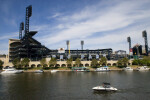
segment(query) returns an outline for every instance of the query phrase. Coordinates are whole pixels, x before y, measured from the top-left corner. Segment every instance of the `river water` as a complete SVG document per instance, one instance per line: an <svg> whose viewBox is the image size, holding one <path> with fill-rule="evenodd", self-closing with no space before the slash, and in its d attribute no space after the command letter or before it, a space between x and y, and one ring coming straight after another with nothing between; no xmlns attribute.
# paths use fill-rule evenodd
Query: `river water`
<svg viewBox="0 0 150 100"><path fill-rule="evenodd" d="M150 100L150 71L144 72L133 71L133 72L116 71L113 71L109 72L60 72L52 73L48 72L42 73L24 73L18 74L4 75L0 75L0 100ZM116 92L93 92L92 87L99 85L104 81L106 82L110 82L112 86L117 88L120 89Z"/></svg>

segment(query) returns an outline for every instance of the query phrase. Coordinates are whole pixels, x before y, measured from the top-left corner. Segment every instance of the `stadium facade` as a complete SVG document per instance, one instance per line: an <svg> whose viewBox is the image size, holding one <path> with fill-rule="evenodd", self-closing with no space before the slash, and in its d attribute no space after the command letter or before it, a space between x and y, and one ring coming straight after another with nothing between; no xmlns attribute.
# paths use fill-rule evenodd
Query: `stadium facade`
<svg viewBox="0 0 150 100"><path fill-rule="evenodd" d="M73 60L74 61L78 58L80 58L82 62L83 64L84 62L84 66L88 64L89 66L91 61L91 60L95 58L95 59L100 60L102 56L103 57L106 57L108 61L108 62L112 62L107 64L112 65L116 65L116 61L125 57L132 58L134 57L131 55L148 55L148 48L147 35L146 31L143 31L143 36L145 40L145 46L137 46L137 45L132 48L131 47L131 39L129 36L127 39L129 43L129 55L126 54L126 51L122 50L120 50L113 52L114 51L110 48L104 49L97 49L93 50L87 49L85 50L83 49L84 41L81 41L81 49L79 50L70 50L69 45L70 45L69 40L66 41L67 47L67 49L61 48L54 50L48 48L41 44L40 42L33 38L33 36L37 34L37 31L29 31L29 20L32 15L32 7L31 5L26 8L25 21L25 26L23 21L20 23L19 34L19 39L9 39L9 51L8 55L4 56L5 55L0 55L0 59L6 63L3 65L8 66L13 64L11 62L16 58L20 58L20 59L24 58L28 58L31 60L30 65L32 65L36 63L36 67L41 64L40 63L39 61L43 58L45 58L49 60L53 57L57 59L57 61L62 61L58 63L60 63L60 66L65 64L67 59L71 57Z"/></svg>
<svg viewBox="0 0 150 100"><path fill-rule="evenodd" d="M117 60L128 56L124 50L120 50L113 52L114 51L110 48L104 49L99 49L91 50L87 49L85 50L83 49L84 41L81 41L81 49L79 50L70 50L69 45L69 40L66 41L67 47L67 49L61 48L54 50L48 48L41 44L41 43L32 37L35 35L36 35L37 31L29 31L29 20L32 15L32 7L31 5L27 7L26 6L25 23L25 27L23 22L20 23L19 34L19 39L10 39L9 42L9 53L8 55L10 63L13 59L18 58L28 58L32 61L38 61L42 59L43 58L48 58L55 57L59 62L59 60L63 61L66 60L71 57L74 60L78 58L79 58L83 61L89 61L94 58L98 60L102 57L106 57L109 60ZM132 48L131 47L131 39L129 36L127 39L129 43L129 54L132 55L148 55L148 48L147 35L146 31L143 31L143 36L145 40L145 46L137 46L137 45ZM132 57L131 55L130 57Z"/></svg>
<svg viewBox="0 0 150 100"><path fill-rule="evenodd" d="M11 62L13 59L18 58L30 58L31 61L38 61L42 59L40 58L54 57L59 60L65 60L71 57L72 57L74 61L77 58L81 58L83 61L88 60L86 61L93 59L93 58L98 59L104 56L109 60L111 59L112 50L111 48L105 49L88 50L83 50L83 47L84 41L81 41L82 49L80 50L71 50L67 48L67 50L66 50L63 48L62 48L55 50L50 49L42 45L40 42L33 38L33 36L38 32L36 31L29 31L29 18L31 17L32 13L32 6L28 6L26 9L25 25L25 29L24 30L24 25L23 21L20 25L19 35L19 39L10 39L9 42L9 61ZM23 31L24 33L24 34L22 33ZM69 41L66 42L69 43ZM68 45L67 46L68 48Z"/></svg>

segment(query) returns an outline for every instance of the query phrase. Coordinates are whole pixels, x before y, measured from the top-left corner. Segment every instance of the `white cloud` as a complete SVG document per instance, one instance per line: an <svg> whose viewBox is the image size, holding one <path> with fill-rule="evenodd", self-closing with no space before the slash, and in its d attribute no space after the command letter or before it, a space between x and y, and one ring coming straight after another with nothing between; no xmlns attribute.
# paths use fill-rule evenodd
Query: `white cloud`
<svg viewBox="0 0 150 100"><path fill-rule="evenodd" d="M108 48L108 46L115 50L120 48L121 49L128 49L128 46L126 42L126 37L130 36L134 38L133 40L138 42L138 40L141 36L141 32L144 30L144 26L139 29L135 29L137 28L141 25L140 22L145 23L147 24L147 20L150 16L149 11L150 13L150 8L145 6L148 2L149 4L148 0L142 1L136 1L132 0L134 1L127 1L119 2L112 6L106 7L103 9L100 4L99 4L92 6L87 7L80 12L73 13L72 15L67 15L57 19L61 22L55 27L57 31L51 34L46 35L42 37L40 37L40 41L41 41L47 46L51 48L60 48L57 46L65 46L65 41L68 40L72 41L72 48L76 48L80 47L80 40L83 39L86 41L88 49L89 48ZM119 33L116 31L121 30L123 31L118 31L122 33ZM135 25L134 24L140 24L138 25L133 26ZM96 34L98 31L99 35ZM146 8L141 8L144 6ZM104 33L101 35L99 34ZM125 29L128 28L128 32L127 29ZM138 35L135 34L138 33ZM120 47L117 46L120 45Z"/></svg>
<svg viewBox="0 0 150 100"><path fill-rule="evenodd" d="M13 32L8 34L5 33L5 35L0 37L0 40L6 40L7 39L19 37L19 33L17 32Z"/></svg>
<svg viewBox="0 0 150 100"><path fill-rule="evenodd" d="M70 40L71 44L71 49L80 49L80 40L84 40L85 44L84 48L87 49L96 49L111 48L115 50L123 49L124 50L128 50L128 44L126 40L128 36L131 36L132 42L132 44L141 43L139 44L144 44L144 43L141 36L142 31L146 29L149 35L150 31L149 23L150 13L150 7L146 5L150 4L149 0L126 0L124 1L114 0L114 2L110 1L103 1L94 5L88 6L87 6L80 11L76 12L72 12L66 15L58 12L51 16L47 17L50 22L55 19L56 23L52 24L54 25L53 27L51 24L47 24L37 25L31 26L31 30L35 30L39 31L35 38L41 42L46 46L51 49L56 49L62 47L66 47L66 40ZM0 40L4 39L10 37L2 37ZM150 45L150 40L149 43Z"/></svg>
<svg viewBox="0 0 150 100"><path fill-rule="evenodd" d="M63 14L56 12L58 13L53 14L52 16L48 16L47 19L53 19L58 17L62 15Z"/></svg>

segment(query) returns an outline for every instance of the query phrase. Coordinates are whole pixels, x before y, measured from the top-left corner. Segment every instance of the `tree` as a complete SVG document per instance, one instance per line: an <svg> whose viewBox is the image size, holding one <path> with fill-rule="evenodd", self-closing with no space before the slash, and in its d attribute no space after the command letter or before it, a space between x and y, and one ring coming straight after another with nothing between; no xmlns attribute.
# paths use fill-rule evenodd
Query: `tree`
<svg viewBox="0 0 150 100"><path fill-rule="evenodd" d="M20 59L19 58L15 58L12 62L12 63L14 66L14 67L18 68L21 64L20 63Z"/></svg>
<svg viewBox="0 0 150 100"><path fill-rule="evenodd" d="M117 63L118 67L123 67L122 63L122 59L119 59Z"/></svg>
<svg viewBox="0 0 150 100"><path fill-rule="evenodd" d="M25 58L21 61L21 65L24 67L29 66L29 62L30 62L29 58Z"/></svg>
<svg viewBox="0 0 150 100"><path fill-rule="evenodd" d="M4 63L1 59L0 61L0 68L1 70Z"/></svg>
<svg viewBox="0 0 150 100"><path fill-rule="evenodd" d="M132 65L138 65L139 63L140 62L136 59L134 59L132 63Z"/></svg>
<svg viewBox="0 0 150 100"><path fill-rule="evenodd" d="M128 61L129 61L127 57L126 57L122 59L123 66L126 67L127 67L128 63Z"/></svg>
<svg viewBox="0 0 150 100"><path fill-rule="evenodd" d="M140 59L136 60L137 59L133 60L132 64L135 65L140 65L140 66L144 65L148 65L149 67L150 63L150 57L146 57L146 56L142 58L144 59Z"/></svg>
<svg viewBox="0 0 150 100"><path fill-rule="evenodd" d="M118 60L117 65L118 63L118 67L126 67L128 64L128 60L129 62L128 58L125 57L125 58Z"/></svg>
<svg viewBox="0 0 150 100"><path fill-rule="evenodd" d="M45 66L47 62L46 63L46 58L42 58L40 61L40 63L44 68L44 64Z"/></svg>
<svg viewBox="0 0 150 100"><path fill-rule="evenodd" d="M54 67L57 63L57 62L56 58L51 58L50 62L49 60L49 65L54 65Z"/></svg>
<svg viewBox="0 0 150 100"><path fill-rule="evenodd" d="M67 66L70 65L72 66L72 62L73 60L74 59L71 58L67 59L66 64L67 62Z"/></svg>
<svg viewBox="0 0 150 100"><path fill-rule="evenodd" d="M99 62L95 59L92 59L91 66L93 67L97 67L98 63Z"/></svg>
<svg viewBox="0 0 150 100"><path fill-rule="evenodd" d="M148 61L147 64L147 66L150 66L150 61Z"/></svg>
<svg viewBox="0 0 150 100"><path fill-rule="evenodd" d="M145 65L150 66L150 56L144 56L142 60L143 60L143 65Z"/></svg>
<svg viewBox="0 0 150 100"><path fill-rule="evenodd" d="M103 65L101 66L105 65L105 67L107 63L107 59L104 57L102 57L100 61L100 65Z"/></svg>
<svg viewBox="0 0 150 100"><path fill-rule="evenodd" d="M81 60L78 58L75 60L75 64L79 67L80 63L81 65Z"/></svg>

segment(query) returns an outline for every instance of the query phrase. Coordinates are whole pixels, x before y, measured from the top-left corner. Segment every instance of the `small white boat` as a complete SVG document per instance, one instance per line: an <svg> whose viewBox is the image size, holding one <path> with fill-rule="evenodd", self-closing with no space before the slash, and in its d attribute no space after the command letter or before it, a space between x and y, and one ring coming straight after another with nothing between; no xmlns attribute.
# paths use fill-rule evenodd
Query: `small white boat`
<svg viewBox="0 0 150 100"><path fill-rule="evenodd" d="M79 72L89 72L91 70L87 69L79 69L75 71Z"/></svg>
<svg viewBox="0 0 150 100"><path fill-rule="evenodd" d="M59 71L57 70L51 70L52 73Z"/></svg>
<svg viewBox="0 0 150 100"><path fill-rule="evenodd" d="M110 83L106 83L104 82L101 86L97 86L92 88L93 90L98 91L117 91L118 89L110 86Z"/></svg>
<svg viewBox="0 0 150 100"><path fill-rule="evenodd" d="M86 67L76 67L71 69L74 71L81 72L89 72L90 70Z"/></svg>
<svg viewBox="0 0 150 100"><path fill-rule="evenodd" d="M79 72L84 72L86 70L80 69L82 70L75 70Z"/></svg>
<svg viewBox="0 0 150 100"><path fill-rule="evenodd" d="M41 73L45 72L41 69L39 70L35 70L35 73Z"/></svg>
<svg viewBox="0 0 150 100"><path fill-rule="evenodd" d="M101 72L106 71L110 71L109 67L105 66L107 67L101 67L96 69L95 71L101 71L99 72L103 71Z"/></svg>
<svg viewBox="0 0 150 100"><path fill-rule="evenodd" d="M3 72L2 70L1 74L10 73L22 73L24 71L22 70L18 70L14 68L9 67L7 68L3 68Z"/></svg>
<svg viewBox="0 0 150 100"><path fill-rule="evenodd" d="M135 70L142 71L146 71L150 69L146 66L141 66L143 67L139 67Z"/></svg>
<svg viewBox="0 0 150 100"><path fill-rule="evenodd" d="M125 71L132 71L134 70L130 67L127 67L122 69Z"/></svg>

